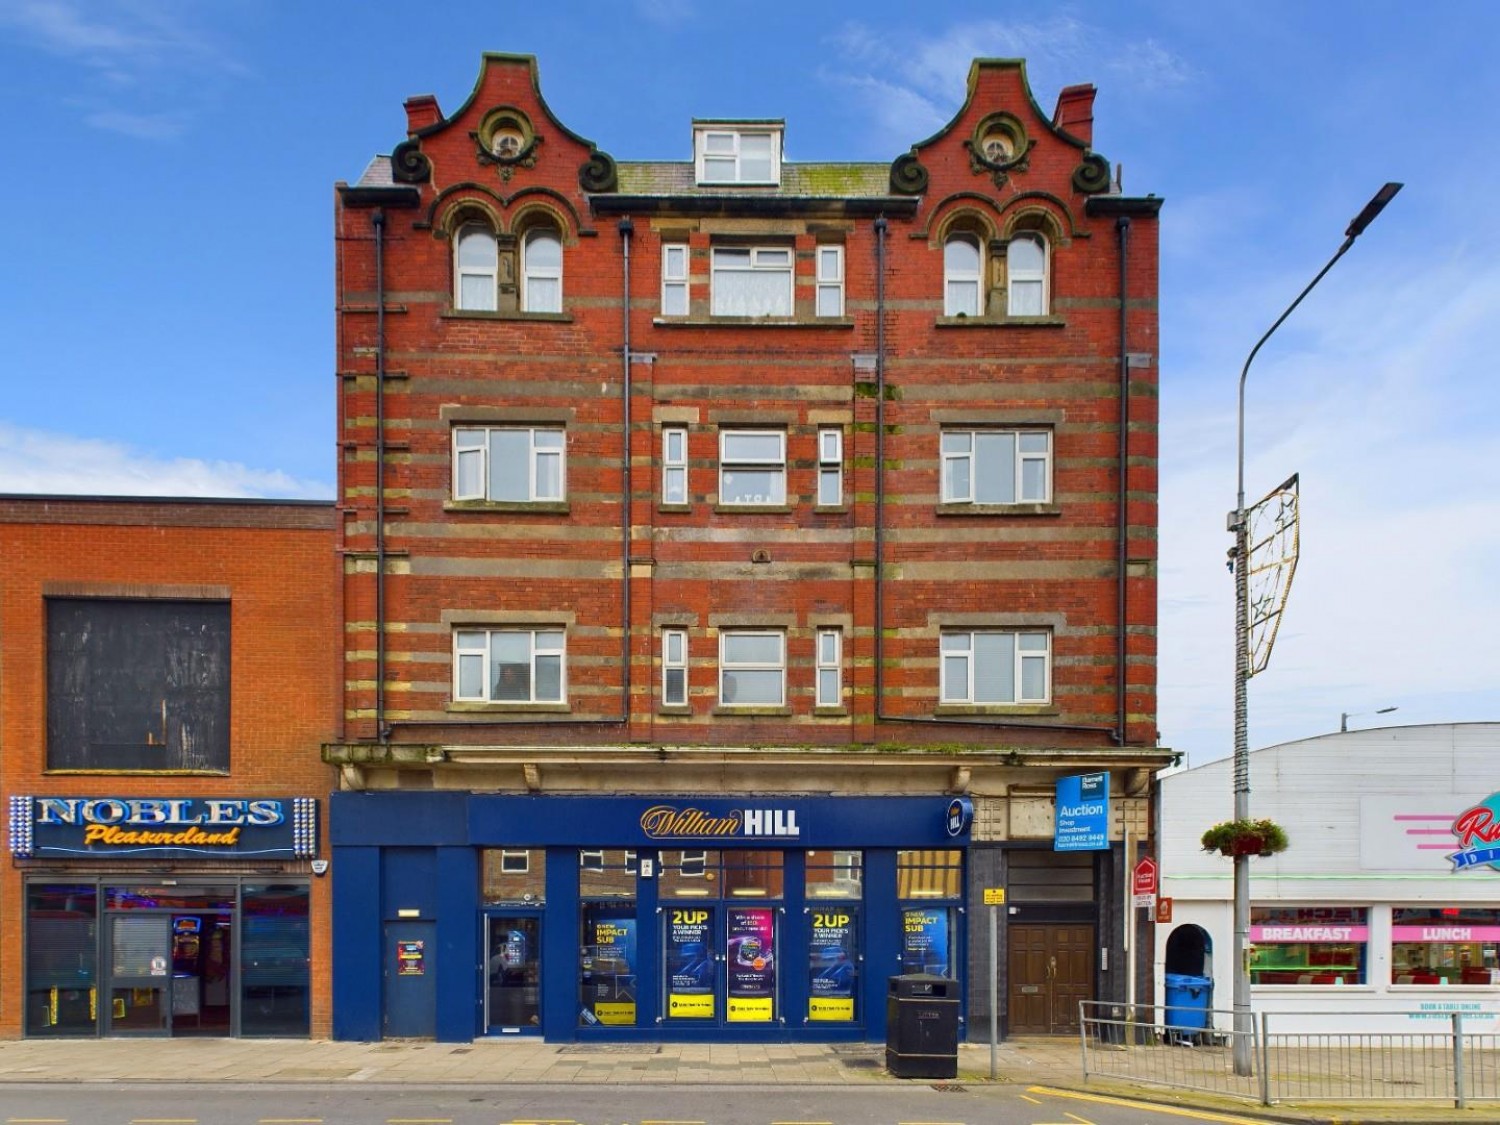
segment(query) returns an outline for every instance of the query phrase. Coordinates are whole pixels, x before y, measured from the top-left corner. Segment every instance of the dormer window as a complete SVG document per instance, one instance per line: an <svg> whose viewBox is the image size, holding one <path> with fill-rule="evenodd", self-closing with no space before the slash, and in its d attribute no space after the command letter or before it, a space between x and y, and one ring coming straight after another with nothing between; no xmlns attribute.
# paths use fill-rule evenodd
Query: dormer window
<svg viewBox="0 0 1500 1125"><path fill-rule="evenodd" d="M730 125L695 125L695 150L696 176L698 184L779 184L781 153L781 130L778 123L775 127Z"/></svg>

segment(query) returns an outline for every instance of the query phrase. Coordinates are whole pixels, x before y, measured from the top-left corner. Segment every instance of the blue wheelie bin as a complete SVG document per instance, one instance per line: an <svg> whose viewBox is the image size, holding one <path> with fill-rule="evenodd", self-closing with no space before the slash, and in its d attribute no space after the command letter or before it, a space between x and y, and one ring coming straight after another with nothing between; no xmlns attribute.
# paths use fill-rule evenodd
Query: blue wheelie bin
<svg viewBox="0 0 1500 1125"><path fill-rule="evenodd" d="M1166 973L1164 977L1166 1014L1165 1023L1169 1034L1181 1037L1194 1037L1208 1030L1212 996L1213 981L1211 977L1186 974Z"/></svg>

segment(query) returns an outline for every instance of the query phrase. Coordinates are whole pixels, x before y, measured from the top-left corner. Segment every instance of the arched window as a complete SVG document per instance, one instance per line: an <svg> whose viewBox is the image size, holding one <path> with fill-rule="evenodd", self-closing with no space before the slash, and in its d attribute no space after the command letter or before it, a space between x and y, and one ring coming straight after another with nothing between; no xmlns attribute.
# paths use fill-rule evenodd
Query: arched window
<svg viewBox="0 0 1500 1125"><path fill-rule="evenodd" d="M522 309L527 312L562 313L562 242L555 230L545 227L532 230L523 239L523 278Z"/></svg>
<svg viewBox="0 0 1500 1125"><path fill-rule="evenodd" d="M497 307L498 250L494 234L482 224L468 224L460 228L456 240L455 263L455 307L460 310L495 311Z"/></svg>
<svg viewBox="0 0 1500 1125"><path fill-rule="evenodd" d="M1007 245L1007 313L1011 316L1044 316L1048 310L1047 261L1047 243L1041 234L1034 232L1024 232L1016 234Z"/></svg>
<svg viewBox="0 0 1500 1125"><path fill-rule="evenodd" d="M965 233L951 236L944 244L944 280L945 284L944 315L976 317L980 314L981 302L982 258L979 240L974 235Z"/></svg>

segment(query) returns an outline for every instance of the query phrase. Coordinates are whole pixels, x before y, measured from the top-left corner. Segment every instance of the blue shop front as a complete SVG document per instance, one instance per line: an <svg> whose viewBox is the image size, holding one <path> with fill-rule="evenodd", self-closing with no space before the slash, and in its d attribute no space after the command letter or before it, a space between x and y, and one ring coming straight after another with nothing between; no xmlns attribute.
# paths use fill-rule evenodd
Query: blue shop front
<svg viewBox="0 0 1500 1125"><path fill-rule="evenodd" d="M483 1036L542 1035L551 1040L883 1041L888 978L907 971L962 976L964 863L973 808L965 797L591 797L359 791L334 794L331 800L333 907L333 1024L335 1039L426 1038L459 1043Z"/></svg>

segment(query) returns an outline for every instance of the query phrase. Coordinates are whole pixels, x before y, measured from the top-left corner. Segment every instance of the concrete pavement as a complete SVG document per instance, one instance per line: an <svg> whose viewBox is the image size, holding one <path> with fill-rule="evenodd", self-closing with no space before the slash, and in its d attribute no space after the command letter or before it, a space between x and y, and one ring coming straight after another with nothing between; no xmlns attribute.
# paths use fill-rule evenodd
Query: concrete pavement
<svg viewBox="0 0 1500 1125"><path fill-rule="evenodd" d="M871 1044L702 1044L656 1043L562 1044L530 1039L480 1040L467 1044L408 1041L367 1043L274 1039L115 1039L26 1039L0 1042L0 1083L245 1083L494 1085L513 1084L862 1086L936 1080L897 1080L884 1069L884 1046ZM1341 1105L1312 1102L1264 1107L1231 1098L1114 1081L1084 1080L1077 1038L1010 1039L996 1048L997 1078L991 1081L989 1045L961 1044L957 1082L967 1089L1049 1087L1242 1118L1308 1122L1500 1122L1500 1105L1486 1103L1460 1111L1442 1103L1369 1102Z"/></svg>

